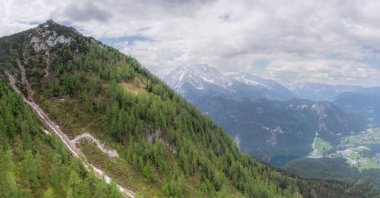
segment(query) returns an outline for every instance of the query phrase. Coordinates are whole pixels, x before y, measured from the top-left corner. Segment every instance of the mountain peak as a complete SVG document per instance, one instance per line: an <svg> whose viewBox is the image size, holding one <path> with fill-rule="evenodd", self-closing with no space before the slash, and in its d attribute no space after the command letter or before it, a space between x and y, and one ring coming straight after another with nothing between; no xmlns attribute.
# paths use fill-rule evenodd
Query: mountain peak
<svg viewBox="0 0 380 198"><path fill-rule="evenodd" d="M209 91L220 94L222 93L229 95L232 93L246 97L251 98L263 97L268 98L288 99L294 97L294 94L292 93L286 88L280 84L272 80L263 78L247 73L242 72L225 75L216 70L216 69L205 64L198 64L196 65L190 65L180 66L167 75L164 79L168 84L170 86L178 92L183 95L191 89L195 88L196 90ZM206 88L211 86L212 90Z"/></svg>
<svg viewBox="0 0 380 198"><path fill-rule="evenodd" d="M57 23L52 19L48 19L47 21L39 25L39 26L46 27L50 25L60 25Z"/></svg>
<svg viewBox="0 0 380 198"><path fill-rule="evenodd" d="M68 35L77 34L81 35L76 29L72 27L68 27L60 24L51 19L50 19L43 23L42 23L35 28L31 29L34 33L39 33L43 31L54 31L58 33Z"/></svg>
<svg viewBox="0 0 380 198"><path fill-rule="evenodd" d="M67 27L60 24L51 19L47 21L28 31L27 37L35 53L45 52L51 48L55 48L59 45L66 45L71 48L76 52L78 52L84 48L88 47L90 44L97 43L102 44L91 37L85 37L74 28L72 27Z"/></svg>
<svg viewBox="0 0 380 198"><path fill-rule="evenodd" d="M186 65L180 66L168 74L164 79L166 82L178 92L182 94L185 92L182 88L184 85L188 84L195 88L199 90L203 90L208 85L213 85L224 88L227 88L227 83L224 77L220 72L213 68L205 64L196 64L192 65Z"/></svg>

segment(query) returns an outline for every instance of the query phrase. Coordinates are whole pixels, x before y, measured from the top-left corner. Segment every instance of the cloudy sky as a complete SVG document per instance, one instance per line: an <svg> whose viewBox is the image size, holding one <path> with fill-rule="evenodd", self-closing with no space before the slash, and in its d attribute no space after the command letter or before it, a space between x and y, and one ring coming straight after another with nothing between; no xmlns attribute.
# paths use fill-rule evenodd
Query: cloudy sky
<svg viewBox="0 0 380 198"><path fill-rule="evenodd" d="M178 65L207 64L223 72L234 72L241 71L263 76L273 79L320 82L334 84L357 84L367 86L380 86L380 1L376 0L301 0L297 1L255 0L223 0L219 1L209 0L71 0L60 1L39 0L0 0L0 37L33 27L51 18L62 24L76 27L83 35L92 36L125 52L134 56L154 73L162 77Z"/></svg>

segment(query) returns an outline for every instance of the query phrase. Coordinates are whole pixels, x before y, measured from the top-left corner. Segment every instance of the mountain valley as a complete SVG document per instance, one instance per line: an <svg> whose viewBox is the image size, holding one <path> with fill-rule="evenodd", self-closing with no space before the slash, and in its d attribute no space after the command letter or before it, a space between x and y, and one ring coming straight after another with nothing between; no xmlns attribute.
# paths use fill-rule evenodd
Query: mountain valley
<svg viewBox="0 0 380 198"><path fill-rule="evenodd" d="M295 93L275 81L242 73L224 76L213 68L205 65L181 66L164 78L169 85L221 125L233 139L238 140L238 145L240 149L275 166L283 166L287 161L306 155L312 151L312 144L316 136L324 139L334 145L338 144L342 136L359 133L367 128L369 121L355 113L351 113L340 108L332 101L324 101L316 102L306 99L299 99ZM345 86L339 86L340 90L349 90ZM328 86L331 90L333 86ZM202 85L201 87L195 85Z"/></svg>

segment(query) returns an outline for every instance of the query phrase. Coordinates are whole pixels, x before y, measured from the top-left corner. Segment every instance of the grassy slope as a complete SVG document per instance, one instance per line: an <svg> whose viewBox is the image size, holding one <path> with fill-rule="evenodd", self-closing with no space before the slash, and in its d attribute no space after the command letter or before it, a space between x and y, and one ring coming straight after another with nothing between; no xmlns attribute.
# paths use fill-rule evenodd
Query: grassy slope
<svg viewBox="0 0 380 198"><path fill-rule="evenodd" d="M320 154L320 155L329 151L333 149L333 146L329 143L328 142L323 140L323 139L317 137L315 141L315 149L316 149L318 154Z"/></svg>

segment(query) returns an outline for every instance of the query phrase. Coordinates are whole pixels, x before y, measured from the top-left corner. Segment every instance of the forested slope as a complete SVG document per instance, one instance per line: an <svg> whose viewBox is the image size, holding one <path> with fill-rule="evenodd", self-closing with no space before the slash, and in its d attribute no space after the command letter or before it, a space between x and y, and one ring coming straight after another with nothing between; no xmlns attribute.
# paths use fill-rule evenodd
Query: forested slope
<svg viewBox="0 0 380 198"><path fill-rule="evenodd" d="M43 127L35 117L29 107L24 104L21 97L16 94L6 83L0 81L0 179L0 197L123 197L115 185L108 185L104 182L98 179L93 173L87 172L80 161L72 158L58 138L52 135L48 135L43 132Z"/></svg>
<svg viewBox="0 0 380 198"><path fill-rule="evenodd" d="M373 186L340 182L292 178L264 164L241 152L229 137L214 123L139 64L134 58L127 56L88 37L84 37L74 30L49 21L33 29L7 37L0 38L0 55L1 71L7 71L19 77L18 85L23 92L38 102L72 139L77 135L88 131L118 151L120 158L112 159L101 153L91 142L84 142L80 146L90 162L100 167L120 183L131 188L141 197L275 197L375 197L380 193ZM22 75L20 67L25 69L29 85L22 83ZM44 186L30 190L34 193L39 193ZM17 64L17 59L21 61L21 66ZM55 160L50 160L52 165Z"/></svg>

